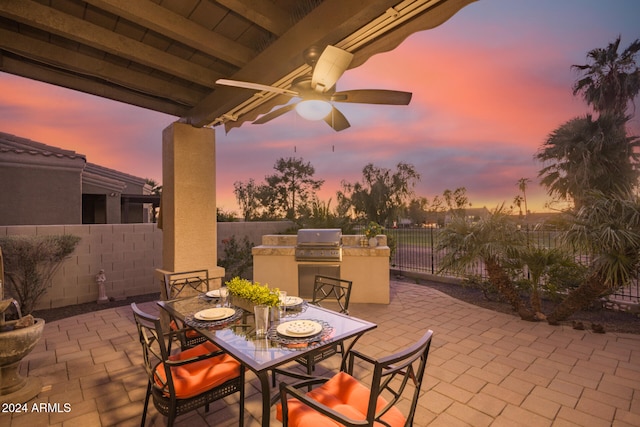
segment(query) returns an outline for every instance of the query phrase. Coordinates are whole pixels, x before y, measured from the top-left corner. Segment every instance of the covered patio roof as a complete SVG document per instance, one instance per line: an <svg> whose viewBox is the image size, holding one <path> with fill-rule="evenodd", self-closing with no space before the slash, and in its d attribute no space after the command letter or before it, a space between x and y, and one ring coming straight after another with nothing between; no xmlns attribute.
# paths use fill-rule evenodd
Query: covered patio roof
<svg viewBox="0 0 640 427"><path fill-rule="evenodd" d="M350 69L361 65L372 55L393 49L412 33L440 25L473 0L260 0L19 0L0 0L0 70L5 72L107 98L175 116L182 122L198 127L224 125L227 130L252 120L291 99L286 95L220 86L214 82L221 78L247 81L289 89L293 79L310 71L303 57L305 49L333 45L354 54Z"/></svg>

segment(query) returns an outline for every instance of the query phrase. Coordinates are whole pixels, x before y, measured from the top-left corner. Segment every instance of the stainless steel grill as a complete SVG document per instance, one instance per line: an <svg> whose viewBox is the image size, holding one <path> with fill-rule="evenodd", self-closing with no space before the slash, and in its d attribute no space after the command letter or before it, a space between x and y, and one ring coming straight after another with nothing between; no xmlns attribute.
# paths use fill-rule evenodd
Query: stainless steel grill
<svg viewBox="0 0 640 427"><path fill-rule="evenodd" d="M340 229L299 229L297 235L297 245L295 249L295 257L296 261L306 261L329 262L342 261L342 248L341 239L342 235Z"/></svg>

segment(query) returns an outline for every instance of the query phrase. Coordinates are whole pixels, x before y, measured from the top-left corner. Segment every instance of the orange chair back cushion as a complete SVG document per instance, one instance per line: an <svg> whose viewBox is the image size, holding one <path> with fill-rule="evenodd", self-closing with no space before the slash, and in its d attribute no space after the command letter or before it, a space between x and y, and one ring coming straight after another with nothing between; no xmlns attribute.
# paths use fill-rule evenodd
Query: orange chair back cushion
<svg viewBox="0 0 640 427"><path fill-rule="evenodd" d="M176 398L183 399L193 397L236 377L240 374L241 364L227 354L222 354L215 357L196 362L186 364L181 366L171 367L171 372L175 390ZM208 341L195 347L191 348L169 357L172 361L184 360L201 355L217 351L217 347ZM156 366L155 374L157 387L162 387L162 382L166 382L166 375L163 363Z"/></svg>
<svg viewBox="0 0 640 427"><path fill-rule="evenodd" d="M370 394L370 390L348 374L344 372L340 372L320 387L305 394L311 398L341 414L355 420L362 420L366 419L367 408ZM287 401L289 412L289 425L293 427L305 427L309 426L320 427L333 427L341 425L293 398ZM381 418L394 427L404 426L406 421L404 416L397 408L393 407ZM376 411L381 409L388 403L384 398L378 397L376 405ZM282 422L282 404L277 404L277 418ZM380 426L380 422L373 425Z"/></svg>

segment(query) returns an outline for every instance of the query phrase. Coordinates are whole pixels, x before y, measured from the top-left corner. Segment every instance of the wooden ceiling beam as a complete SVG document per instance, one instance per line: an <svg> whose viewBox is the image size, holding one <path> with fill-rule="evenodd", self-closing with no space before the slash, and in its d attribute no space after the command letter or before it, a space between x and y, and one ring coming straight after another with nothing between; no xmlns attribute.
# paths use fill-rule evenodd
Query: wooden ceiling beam
<svg viewBox="0 0 640 427"><path fill-rule="evenodd" d="M122 35L113 32L30 0L0 1L0 15L60 36L127 59L162 71L168 74L176 76L188 81L192 81L203 86L213 88L217 79L226 76L218 73Z"/></svg>
<svg viewBox="0 0 640 427"><path fill-rule="evenodd" d="M156 3L146 0L83 0L96 7L148 28L156 32L235 66L241 67L251 60L257 52L243 45L209 30L180 15L174 13L160 6ZM255 2L259 5L264 2Z"/></svg>
<svg viewBox="0 0 640 427"><path fill-rule="evenodd" d="M273 3L266 1L244 0L217 0L218 3L257 25L278 36L282 35L285 32L292 26L291 18L288 12L280 8Z"/></svg>
<svg viewBox="0 0 640 427"><path fill-rule="evenodd" d="M99 80L156 97L165 97L169 94L176 103L191 106L195 105L203 97L204 93L146 74L141 73L109 62L36 39L0 28L0 49L4 49L17 55L61 69L66 69L76 74Z"/></svg>
<svg viewBox="0 0 640 427"><path fill-rule="evenodd" d="M43 67L36 64L15 59L5 54L0 62L0 70L15 75L71 89L105 98L178 117L182 116L189 110L183 106L178 105L170 101L139 94L126 89L100 83L72 73Z"/></svg>

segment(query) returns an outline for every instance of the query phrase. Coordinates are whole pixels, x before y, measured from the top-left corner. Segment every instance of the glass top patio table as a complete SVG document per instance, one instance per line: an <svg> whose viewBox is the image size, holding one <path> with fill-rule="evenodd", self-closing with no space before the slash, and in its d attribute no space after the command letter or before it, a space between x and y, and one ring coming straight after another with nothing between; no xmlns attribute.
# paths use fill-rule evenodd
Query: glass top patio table
<svg viewBox="0 0 640 427"><path fill-rule="evenodd" d="M265 337L256 337L253 314L245 313L241 318L226 324L217 321L213 327L205 327L206 323L199 323L192 320L195 313L205 309L217 307L217 300L199 297L188 298L166 301L157 301L158 305L170 314L183 322L187 320L189 325L195 329L216 345L244 364L256 374L261 381L263 398L263 426L269 425L270 415L270 387L268 379L268 371L309 353L346 340L351 340L350 345L345 348L345 353L364 333L377 327L376 324L324 308L305 303L300 310L287 309L286 314L281 320L271 323L270 333ZM271 328L277 328L279 323L295 320L313 320L323 325L320 341L314 341L307 344L291 345Z"/></svg>
<svg viewBox="0 0 640 427"><path fill-rule="evenodd" d="M259 338L255 335L253 315L245 317L245 322L233 323L227 325L223 324L214 328L198 327L198 322L189 322L191 326L217 345L255 371L270 369L330 344L350 339L376 327L376 324L353 317L347 316L328 309L308 304L301 310L288 310L280 322L296 320L316 320L333 330L319 342L313 342L309 345L296 348L291 348L281 342L275 341L267 337ZM159 305L181 321L192 318L195 313L205 309L216 307L216 300L198 297L158 302ZM277 326L278 322L271 322L271 327Z"/></svg>

